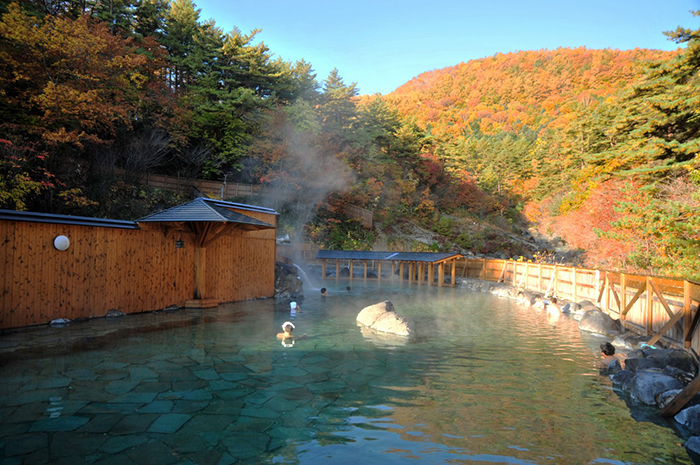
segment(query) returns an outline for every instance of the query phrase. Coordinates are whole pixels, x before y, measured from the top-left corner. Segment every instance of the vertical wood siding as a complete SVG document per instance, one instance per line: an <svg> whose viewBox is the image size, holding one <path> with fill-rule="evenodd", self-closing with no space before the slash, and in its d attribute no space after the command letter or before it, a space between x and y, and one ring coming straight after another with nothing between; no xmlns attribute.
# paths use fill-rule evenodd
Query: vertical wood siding
<svg viewBox="0 0 700 465"><path fill-rule="evenodd" d="M140 230L18 221L0 221L0 328L12 328L46 323L57 318L101 317L113 308L129 313L157 310L175 304L181 306L194 296L194 239L192 234L180 234L172 229L158 228ZM272 297L274 291L275 230L247 232L235 228L211 243L208 248L207 273L209 296L223 303L261 297ZM62 234L70 238L70 247L64 252L56 250L53 245L54 238ZM276 215L242 212L271 224L276 224ZM181 237L185 244L183 248L177 249L174 242Z"/></svg>

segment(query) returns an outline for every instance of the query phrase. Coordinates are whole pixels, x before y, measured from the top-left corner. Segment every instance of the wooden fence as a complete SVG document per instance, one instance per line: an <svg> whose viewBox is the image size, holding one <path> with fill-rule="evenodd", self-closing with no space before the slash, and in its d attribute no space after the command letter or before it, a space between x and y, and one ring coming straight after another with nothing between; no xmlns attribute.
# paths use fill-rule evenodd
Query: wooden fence
<svg viewBox="0 0 700 465"><path fill-rule="evenodd" d="M593 302L612 317L620 320L626 328L651 337L648 343L652 345L661 340L672 345L700 352L700 335L697 330L699 314L698 307L700 300L700 284L686 280L629 274L557 265L536 264L504 260L478 259L464 259L457 262L456 276L511 284L515 286L575 302L586 300Z"/></svg>
<svg viewBox="0 0 700 465"><path fill-rule="evenodd" d="M258 192L259 186L249 184L233 183L186 178L175 176L147 174L140 181L151 187L161 188L182 194L190 194L194 188L209 197L224 199L239 197L248 197L253 195Z"/></svg>

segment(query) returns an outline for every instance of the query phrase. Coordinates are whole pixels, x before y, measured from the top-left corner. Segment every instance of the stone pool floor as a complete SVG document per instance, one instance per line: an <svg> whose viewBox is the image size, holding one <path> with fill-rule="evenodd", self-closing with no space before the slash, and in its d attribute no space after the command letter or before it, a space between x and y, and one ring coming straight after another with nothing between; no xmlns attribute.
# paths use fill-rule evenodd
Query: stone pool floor
<svg viewBox="0 0 700 465"><path fill-rule="evenodd" d="M188 326L202 315L199 310L182 310L172 313L129 315L119 321L101 320L72 324L62 328L38 327L5 333L0 338L0 464L37 463L68 464L82 463L155 465L177 463L218 464L259 463L266 454L277 454L287 445L319 436L324 430L333 431L339 417L346 415L346 407L333 406L341 391L347 393L345 401L352 401L352 393L397 377L380 360L352 350L325 350L317 344L307 350L297 346L294 351L225 346L206 343L199 347L184 346L164 352L154 349L131 360L124 358L126 352L113 357L99 346L99 342L122 334ZM56 356L85 348L69 363ZM292 451L281 454L293 457Z"/></svg>

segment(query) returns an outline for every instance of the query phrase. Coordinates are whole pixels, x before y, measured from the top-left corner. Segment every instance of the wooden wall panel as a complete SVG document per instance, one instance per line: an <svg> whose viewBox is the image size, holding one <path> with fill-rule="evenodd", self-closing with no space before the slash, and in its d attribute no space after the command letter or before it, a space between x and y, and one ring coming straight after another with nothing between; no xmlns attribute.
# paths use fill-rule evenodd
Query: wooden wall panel
<svg viewBox="0 0 700 465"><path fill-rule="evenodd" d="M112 308L131 313L160 309L173 304L181 306L194 295L194 236L160 228L139 230L17 221L0 221L0 329L46 323L57 318L102 317ZM207 269L209 295L222 303L258 297L270 297L274 292L275 232L264 232L265 240L240 230L234 230L223 235L209 246ZM68 251L58 251L53 246L53 239L63 233L72 241ZM261 215L263 221L275 223L275 215ZM174 242L182 236L185 247L177 250Z"/></svg>

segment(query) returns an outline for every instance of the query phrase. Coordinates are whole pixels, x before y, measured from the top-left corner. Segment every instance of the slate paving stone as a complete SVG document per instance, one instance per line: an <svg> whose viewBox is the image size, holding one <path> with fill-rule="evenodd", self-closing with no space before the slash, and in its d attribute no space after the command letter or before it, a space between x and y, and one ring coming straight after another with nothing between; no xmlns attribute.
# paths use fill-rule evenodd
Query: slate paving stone
<svg viewBox="0 0 700 465"><path fill-rule="evenodd" d="M249 363L243 364L247 369L254 373L264 373L272 371L273 367L269 362L262 362L260 363Z"/></svg>
<svg viewBox="0 0 700 465"><path fill-rule="evenodd" d="M129 374L131 379L142 380L152 378L158 378L158 374L152 370L146 367L133 367L129 369Z"/></svg>
<svg viewBox="0 0 700 465"><path fill-rule="evenodd" d="M169 447L159 442L150 442L135 448L127 453L128 457L135 463L138 465L166 465L176 463L179 459L178 455Z"/></svg>
<svg viewBox="0 0 700 465"><path fill-rule="evenodd" d="M128 367L129 363L119 362L104 361L92 367L92 371L110 371L119 370Z"/></svg>
<svg viewBox="0 0 700 465"><path fill-rule="evenodd" d="M33 422L41 418L49 404L48 402L39 402L41 403L26 404L15 408L7 416L3 415L3 423Z"/></svg>
<svg viewBox="0 0 700 465"><path fill-rule="evenodd" d="M210 381L210 387L212 391L228 390L236 388L238 385L237 383L220 380Z"/></svg>
<svg viewBox="0 0 700 465"><path fill-rule="evenodd" d="M99 377L100 380L107 381L123 379L126 379L129 375L129 373L125 371L113 371L115 372L110 372L101 374Z"/></svg>
<svg viewBox="0 0 700 465"><path fill-rule="evenodd" d="M123 452L117 455L112 455L98 459L95 463L95 465L134 465L134 463L128 456L126 452Z"/></svg>
<svg viewBox="0 0 700 465"><path fill-rule="evenodd" d="M78 412L80 414L110 414L117 413L126 414L133 413L143 405L142 403L115 403L91 402Z"/></svg>
<svg viewBox="0 0 700 465"><path fill-rule="evenodd" d="M284 397L274 397L264 404L264 407L277 412L283 413L290 412L304 404L298 402L283 398Z"/></svg>
<svg viewBox="0 0 700 465"><path fill-rule="evenodd" d="M30 453L36 450L48 447L48 434L44 433L29 433L5 438L5 456L11 457Z"/></svg>
<svg viewBox="0 0 700 465"><path fill-rule="evenodd" d="M89 421L88 417L69 416L55 418L41 419L35 422L30 428L30 432L49 432L72 431L81 427Z"/></svg>
<svg viewBox="0 0 700 465"><path fill-rule="evenodd" d="M55 389L41 389L16 393L15 395L7 397L6 402L6 406L14 406L44 402L48 401L50 397L64 397L69 391L65 388L59 388Z"/></svg>
<svg viewBox="0 0 700 465"><path fill-rule="evenodd" d="M205 432L210 432L223 431L235 421L237 417L230 415L222 415L200 414L191 419L187 424L183 426L181 432L192 434L197 434Z"/></svg>
<svg viewBox="0 0 700 465"><path fill-rule="evenodd" d="M89 380L91 381L97 379L96 374L92 370L85 368L79 368L75 369L72 369L65 372L65 375L72 378L83 380Z"/></svg>
<svg viewBox="0 0 700 465"><path fill-rule="evenodd" d="M221 391L214 391L214 396L221 400L225 400L230 401L240 399L250 395L250 393L255 392L249 388L242 388L240 389L233 389Z"/></svg>
<svg viewBox="0 0 700 465"><path fill-rule="evenodd" d="M188 391L200 389L204 388L207 384L207 382L202 380L196 379L198 380L178 380L172 382L172 391Z"/></svg>
<svg viewBox="0 0 700 465"><path fill-rule="evenodd" d="M128 404L133 403L146 404L151 402L155 399L158 394L149 392L130 392L115 398L111 400L111 403L126 403Z"/></svg>
<svg viewBox="0 0 700 465"><path fill-rule="evenodd" d="M226 448L229 454L239 460L244 460L253 458L265 451L270 440L268 434L252 432L232 432L221 440L221 444Z"/></svg>
<svg viewBox="0 0 700 465"><path fill-rule="evenodd" d="M67 387L71 384L72 378L70 378L59 376L50 376L52 377L43 378L37 382L37 389L51 389Z"/></svg>
<svg viewBox="0 0 700 465"><path fill-rule="evenodd" d="M303 369L296 367L275 367L274 372L275 376L290 377L299 377L304 376L309 374L309 372Z"/></svg>
<svg viewBox="0 0 700 465"><path fill-rule="evenodd" d="M220 378L226 381L233 381L231 382L244 380L248 378L248 374L245 372L219 372L219 374Z"/></svg>
<svg viewBox="0 0 700 465"><path fill-rule="evenodd" d="M144 392L161 393L172 389L172 386L170 382L166 382L151 380L146 380L134 388L131 392Z"/></svg>
<svg viewBox="0 0 700 465"><path fill-rule="evenodd" d="M258 407L251 405L246 405L241 413L242 416L246 416L256 418L275 419L280 417L280 413L270 409L263 407Z"/></svg>
<svg viewBox="0 0 700 465"><path fill-rule="evenodd" d="M208 407L206 413L213 415L238 415L244 406L244 402L240 401L236 402L226 401L220 401L212 401Z"/></svg>
<svg viewBox="0 0 700 465"><path fill-rule="evenodd" d="M193 371L193 373L197 378L205 380L215 380L220 378L218 373L216 370L212 369L207 369L205 370L197 370Z"/></svg>
<svg viewBox="0 0 700 465"><path fill-rule="evenodd" d="M78 432L101 433L108 433L113 427L116 424L123 419L124 415L118 414L99 414L101 415L96 415L85 425L77 430Z"/></svg>
<svg viewBox="0 0 700 465"><path fill-rule="evenodd" d="M108 454L117 454L121 452L141 445L149 441L149 437L144 435L131 435L111 436L100 446L99 450Z"/></svg>
<svg viewBox="0 0 700 465"><path fill-rule="evenodd" d="M99 434L72 432L59 432L54 434L51 442L50 451L52 457L73 456L77 455L84 456L94 453L108 439L105 435Z"/></svg>
<svg viewBox="0 0 700 465"><path fill-rule="evenodd" d="M193 463L199 465L223 465L222 461L222 452L217 451L213 450L197 450L190 454L187 454L187 458Z"/></svg>
<svg viewBox="0 0 700 465"><path fill-rule="evenodd" d="M162 414L171 412L175 403L171 401L154 401L137 409L136 413L160 413Z"/></svg>
<svg viewBox="0 0 700 465"><path fill-rule="evenodd" d="M257 390L249 395L244 399L246 403L258 405L262 405L270 399L278 395L277 391L267 390Z"/></svg>
<svg viewBox="0 0 700 465"><path fill-rule="evenodd" d="M130 415L126 416L116 424L110 431L110 435L131 434L145 432L148 428L160 415L156 414L138 414L136 415Z"/></svg>
<svg viewBox="0 0 700 465"><path fill-rule="evenodd" d="M209 405L209 401L176 401L173 406L172 413L191 413L198 412L204 409Z"/></svg>
<svg viewBox="0 0 700 465"><path fill-rule="evenodd" d="M111 394L118 395L124 394L130 392L134 387L138 386L142 382L139 380L128 380L118 380L112 381L103 389L107 392Z"/></svg>
<svg viewBox="0 0 700 465"><path fill-rule="evenodd" d="M247 431L264 432L270 429L274 423L271 419L255 418L251 417L239 416L234 423L230 424L226 429L226 431Z"/></svg>
<svg viewBox="0 0 700 465"><path fill-rule="evenodd" d="M280 391L280 396L287 399L299 401L308 401L312 399L315 394L308 389L306 386L300 388L294 389L288 389Z"/></svg>
<svg viewBox="0 0 700 465"><path fill-rule="evenodd" d="M300 440L307 441L311 439L315 436L314 430L309 428L295 428L283 426L273 428L269 433L272 438L281 439L285 441L290 440Z"/></svg>
<svg viewBox="0 0 700 465"><path fill-rule="evenodd" d="M170 447L180 455L184 455L198 451L206 450L208 446L205 440L200 435L196 434L174 433L176 434L170 434L164 437L161 441Z"/></svg>
<svg viewBox="0 0 700 465"><path fill-rule="evenodd" d="M286 380L288 381L284 381L276 383L269 388L270 390L275 391L282 391L290 389L297 389L303 387L303 385L299 383L292 381Z"/></svg>
<svg viewBox="0 0 700 465"><path fill-rule="evenodd" d="M167 434L176 432L192 417L187 414L182 414L172 413L162 415L151 424L148 430L149 432L158 433L165 433Z"/></svg>
<svg viewBox="0 0 700 465"><path fill-rule="evenodd" d="M10 436L14 436L26 433L30 425L29 423L11 423L9 424L0 424L0 438L4 438ZM2 439L0 439L0 451L3 446Z"/></svg>

